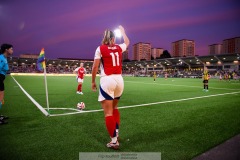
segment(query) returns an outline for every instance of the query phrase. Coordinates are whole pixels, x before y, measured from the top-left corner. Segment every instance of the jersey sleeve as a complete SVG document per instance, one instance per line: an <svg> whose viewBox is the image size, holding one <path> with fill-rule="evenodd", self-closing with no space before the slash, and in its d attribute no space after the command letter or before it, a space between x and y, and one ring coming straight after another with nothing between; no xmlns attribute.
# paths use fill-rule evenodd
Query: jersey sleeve
<svg viewBox="0 0 240 160"><path fill-rule="evenodd" d="M80 67L78 67L73 71L77 72L78 71Z"/></svg>
<svg viewBox="0 0 240 160"><path fill-rule="evenodd" d="M95 52L94 60L95 59L101 59L101 54L100 47L98 47Z"/></svg>
<svg viewBox="0 0 240 160"><path fill-rule="evenodd" d="M127 47L125 43L123 43L119 45L122 50L122 52L125 52Z"/></svg>
<svg viewBox="0 0 240 160"><path fill-rule="evenodd" d="M0 69L1 71L4 67L4 63L2 59L0 59Z"/></svg>

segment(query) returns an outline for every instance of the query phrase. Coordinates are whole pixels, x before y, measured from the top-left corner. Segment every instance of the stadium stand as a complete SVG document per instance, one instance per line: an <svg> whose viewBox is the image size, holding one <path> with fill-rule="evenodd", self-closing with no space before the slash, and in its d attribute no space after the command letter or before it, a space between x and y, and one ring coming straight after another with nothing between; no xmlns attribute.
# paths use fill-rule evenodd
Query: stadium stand
<svg viewBox="0 0 240 160"><path fill-rule="evenodd" d="M88 60L81 60L63 59L53 59L55 60L50 59L46 59L46 67L47 73L72 73L75 68L78 67L81 62L82 62L86 65L85 66L88 74L89 73L91 72L92 62L94 61ZM9 66L10 70L10 73L41 73L41 71L38 71L37 66L36 68L37 59L31 58L26 58L12 57L8 57Z"/></svg>
<svg viewBox="0 0 240 160"><path fill-rule="evenodd" d="M222 54L220 55L199 56L191 57L179 57L163 59L158 59L147 61L137 61L123 62L123 74L127 76L152 76L154 71L155 71L158 77L164 77L164 74L168 74L168 77L176 77L185 78L183 77L192 78L200 78L202 75L203 65L207 66L212 77L215 78L219 77L220 74L223 75L227 73L232 75L234 79L234 75L239 77L240 61L240 54ZM83 62L88 74L90 74L93 62L93 60L67 59L69 58L60 58L58 59L46 59L47 73L53 73L60 74L70 73ZM26 58L12 57L8 57L10 73L42 73L36 69L37 58Z"/></svg>

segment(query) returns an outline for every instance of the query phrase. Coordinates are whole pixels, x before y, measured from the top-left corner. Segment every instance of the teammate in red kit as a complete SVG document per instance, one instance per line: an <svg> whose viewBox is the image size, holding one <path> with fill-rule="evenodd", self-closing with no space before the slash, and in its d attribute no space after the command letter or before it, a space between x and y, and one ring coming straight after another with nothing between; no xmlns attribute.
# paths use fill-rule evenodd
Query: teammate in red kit
<svg viewBox="0 0 240 160"><path fill-rule="evenodd" d="M165 80L167 80L168 76L167 71L165 74Z"/></svg>
<svg viewBox="0 0 240 160"><path fill-rule="evenodd" d="M80 67L76 68L74 71L75 74L77 74L77 81L78 83L77 92L75 93L83 95L82 88L83 81L84 77L84 75L86 72L85 68L82 66L85 64L81 63L80 62Z"/></svg>
<svg viewBox="0 0 240 160"><path fill-rule="evenodd" d="M125 33L124 27L120 26L119 27L125 43L119 45L115 44L115 36L113 32L109 30L106 30L102 41L102 45L97 48L95 54L92 70L92 91L96 91L97 87L95 81L99 66L100 66L101 72L100 77L101 75L100 82L98 102L99 100L104 111L106 127L111 138L111 142L107 144L107 147L114 149L118 149L119 146L118 137L120 121L120 115L117 106L120 98L123 92L124 84L122 76L122 52L125 51L129 44L129 40Z"/></svg>

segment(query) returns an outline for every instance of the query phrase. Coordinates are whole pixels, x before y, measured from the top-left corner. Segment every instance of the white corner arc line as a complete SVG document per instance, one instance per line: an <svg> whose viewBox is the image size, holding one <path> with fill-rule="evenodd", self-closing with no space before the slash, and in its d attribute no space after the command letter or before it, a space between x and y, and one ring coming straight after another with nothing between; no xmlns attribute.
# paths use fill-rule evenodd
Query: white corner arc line
<svg viewBox="0 0 240 160"><path fill-rule="evenodd" d="M49 113L37 102L27 93L24 89L16 80L13 76L11 76L13 79L25 94L35 105L45 116L49 116Z"/></svg>

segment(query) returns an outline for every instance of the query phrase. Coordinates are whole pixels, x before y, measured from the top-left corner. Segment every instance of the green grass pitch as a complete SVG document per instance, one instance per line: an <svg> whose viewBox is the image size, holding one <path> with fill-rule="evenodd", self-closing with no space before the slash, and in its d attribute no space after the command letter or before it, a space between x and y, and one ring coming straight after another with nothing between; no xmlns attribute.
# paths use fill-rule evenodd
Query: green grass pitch
<svg viewBox="0 0 240 160"><path fill-rule="evenodd" d="M0 126L0 159L21 159L25 160L30 159L79 159L79 152L161 152L162 159L174 159L181 160L190 159L202 153L236 135L240 133L240 81L234 81L227 82L214 79L210 79L209 84L209 92L202 92L202 79L168 79L158 78L156 82L153 82L153 78L133 77L124 77L125 85L124 93L118 107L140 105L136 107L120 109L121 117L120 136L121 138L119 151L114 151L105 147L106 143L110 140L105 127L104 116L102 111L50 117L44 116L40 110L31 102L14 81L11 76L7 76L5 83L5 104L0 111L0 113L9 116L8 124ZM84 95L77 95L76 92L77 83L75 77L65 77L47 76L50 108L76 108L76 104L81 101L85 103L86 107L85 111L98 110L102 108L97 100L98 92L91 92L91 77L85 77L83 87ZM44 78L40 76L13 76L31 96L41 105L46 108L46 101L44 83ZM62 114L76 111L68 110L50 110L50 114ZM163 102L158 104L150 104L148 103Z"/></svg>

